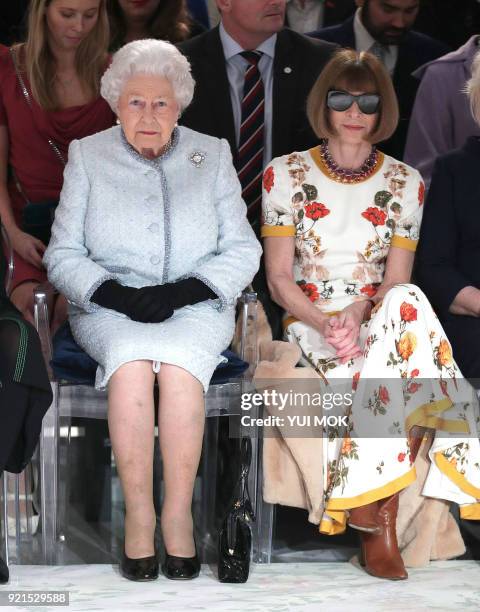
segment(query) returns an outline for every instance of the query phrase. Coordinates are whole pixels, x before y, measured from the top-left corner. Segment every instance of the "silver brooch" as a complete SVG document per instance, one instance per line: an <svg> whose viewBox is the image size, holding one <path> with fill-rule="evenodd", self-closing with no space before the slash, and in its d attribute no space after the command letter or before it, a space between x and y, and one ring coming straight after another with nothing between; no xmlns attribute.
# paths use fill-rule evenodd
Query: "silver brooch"
<svg viewBox="0 0 480 612"><path fill-rule="evenodd" d="M199 151L195 151L190 155L189 159L192 164L196 167L200 167L200 166L204 161L206 157L205 153Z"/></svg>

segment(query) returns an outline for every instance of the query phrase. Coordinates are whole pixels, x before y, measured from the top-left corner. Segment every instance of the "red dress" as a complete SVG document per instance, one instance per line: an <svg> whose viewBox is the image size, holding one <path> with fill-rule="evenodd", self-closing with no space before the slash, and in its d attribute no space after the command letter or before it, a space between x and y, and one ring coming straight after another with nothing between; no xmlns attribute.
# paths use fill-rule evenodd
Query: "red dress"
<svg viewBox="0 0 480 612"><path fill-rule="evenodd" d="M17 78L13 61L9 51L0 47L0 125L7 126L9 134L9 164L13 169L26 197L31 203L58 200L62 186L64 166L48 142L49 137L56 145L66 161L70 142L109 128L115 123L115 116L106 101L100 97L87 104L56 111L45 111L34 101L26 75L22 74L26 86L29 92L32 108L28 105ZM46 273L25 261L15 253L15 268L12 288L27 280L46 281ZM9 179L8 190L14 215L18 226L22 228L22 211L26 204L25 199L19 192L13 178Z"/></svg>

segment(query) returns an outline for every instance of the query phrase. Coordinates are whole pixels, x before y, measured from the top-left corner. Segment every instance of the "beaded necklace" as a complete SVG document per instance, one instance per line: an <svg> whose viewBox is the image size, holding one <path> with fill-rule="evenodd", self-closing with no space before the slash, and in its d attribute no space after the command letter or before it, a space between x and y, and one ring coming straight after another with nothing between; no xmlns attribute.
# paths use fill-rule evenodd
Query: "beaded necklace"
<svg viewBox="0 0 480 612"><path fill-rule="evenodd" d="M379 157L377 148L374 145L369 155L360 168L356 169L346 169L339 166L333 159L328 147L328 142L325 138L319 145L319 153L323 164L329 176L335 181L347 184L361 182L373 174L377 166Z"/></svg>

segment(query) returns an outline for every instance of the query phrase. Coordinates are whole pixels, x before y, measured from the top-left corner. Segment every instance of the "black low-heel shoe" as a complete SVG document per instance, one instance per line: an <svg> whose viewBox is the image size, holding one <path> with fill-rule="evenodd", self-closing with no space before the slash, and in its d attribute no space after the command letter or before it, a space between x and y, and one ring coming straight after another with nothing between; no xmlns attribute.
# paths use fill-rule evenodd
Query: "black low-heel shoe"
<svg viewBox="0 0 480 612"><path fill-rule="evenodd" d="M166 553L165 560L161 567L164 576L172 580L188 580L196 578L199 574L200 570L200 564L197 552L194 557L187 558L183 557L173 556Z"/></svg>
<svg viewBox="0 0 480 612"><path fill-rule="evenodd" d="M128 557L124 551L122 557L120 564L120 573L126 578L133 581L149 581L157 579L159 574L159 565L155 555L136 559L132 559Z"/></svg>

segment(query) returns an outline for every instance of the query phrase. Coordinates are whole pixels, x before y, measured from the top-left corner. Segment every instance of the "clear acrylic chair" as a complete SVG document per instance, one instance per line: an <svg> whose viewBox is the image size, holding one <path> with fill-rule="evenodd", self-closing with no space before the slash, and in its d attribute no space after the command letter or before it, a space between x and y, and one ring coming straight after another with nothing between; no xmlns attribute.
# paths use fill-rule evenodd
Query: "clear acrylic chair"
<svg viewBox="0 0 480 612"><path fill-rule="evenodd" d="M65 465L65 453L62 446L64 440L72 440L71 418L98 419L107 419L107 392L95 390L92 386L67 383L57 380L52 377L53 403L44 418L40 442L40 471L41 529L43 562L47 564L68 563L69 559L63 552L68 548L67 521L66 512L68 493L67 486L69 475ZM238 418L241 413L241 394L252 389L251 379L257 362L257 349L256 326L257 307L256 294L252 291L245 291L240 299L242 319L239 356L250 364L244 376L224 384L211 385L205 399L206 423L201 465L194 494L193 505L198 533L197 542L204 561L214 558L216 528L215 511L216 468L217 464L219 418ZM252 438L253 454L250 475L250 490L258 519L253 526L253 560L259 562L270 562L273 508L262 502L261 437L256 436ZM34 308L35 320L47 364L52 358L52 346L49 325L48 302L53 289L48 283L38 287L35 293ZM160 461L158 451L155 456L155 483L159 482Z"/></svg>

